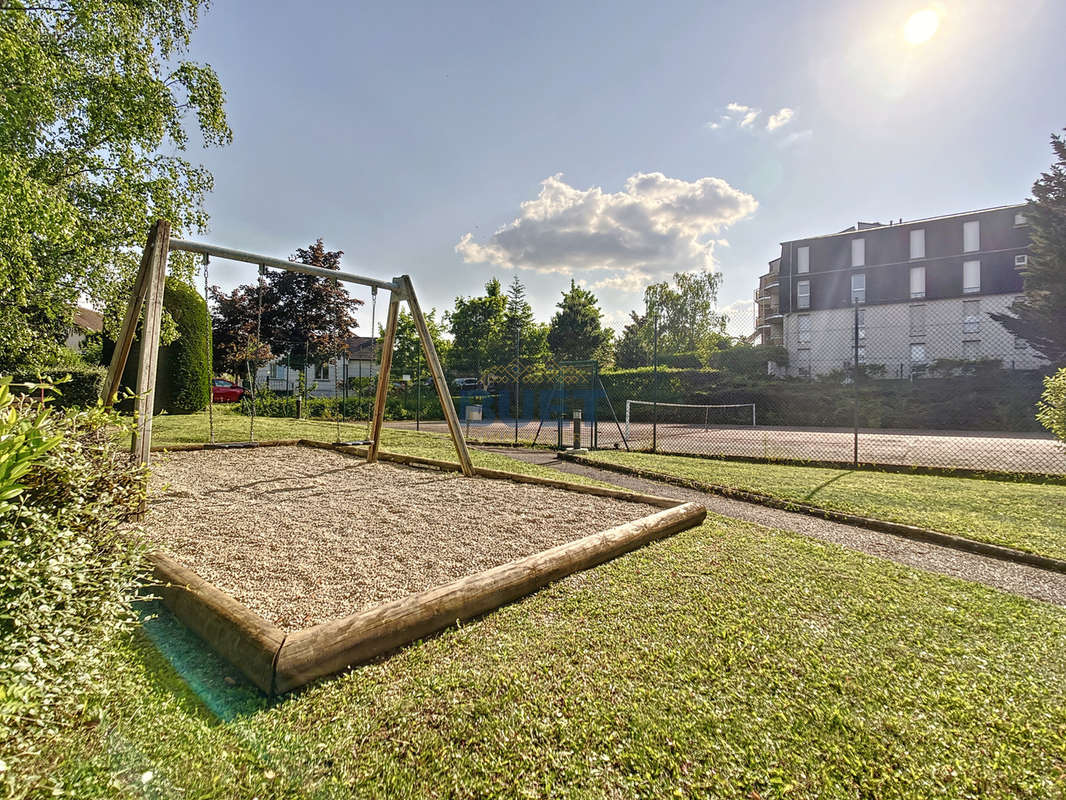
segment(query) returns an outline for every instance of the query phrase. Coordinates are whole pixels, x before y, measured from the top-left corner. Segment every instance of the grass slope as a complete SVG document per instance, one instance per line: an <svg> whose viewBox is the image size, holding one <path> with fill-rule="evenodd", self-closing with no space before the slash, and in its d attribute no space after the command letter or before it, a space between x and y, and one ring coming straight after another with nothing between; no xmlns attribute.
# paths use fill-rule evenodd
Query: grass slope
<svg viewBox="0 0 1066 800"><path fill-rule="evenodd" d="M1066 490L1064 486L859 470L847 470L740 462L610 451L594 451L590 458L703 482L764 493L778 498L933 529L1066 560Z"/></svg>
<svg viewBox="0 0 1066 800"><path fill-rule="evenodd" d="M57 782L72 796L227 797L744 797L748 798L1051 797L1066 793L1066 611L760 527L713 517L707 524L554 585L532 597L270 706L261 701L225 722L211 715L143 636L112 655L115 683L89 707L95 720L40 741L40 792Z"/></svg>

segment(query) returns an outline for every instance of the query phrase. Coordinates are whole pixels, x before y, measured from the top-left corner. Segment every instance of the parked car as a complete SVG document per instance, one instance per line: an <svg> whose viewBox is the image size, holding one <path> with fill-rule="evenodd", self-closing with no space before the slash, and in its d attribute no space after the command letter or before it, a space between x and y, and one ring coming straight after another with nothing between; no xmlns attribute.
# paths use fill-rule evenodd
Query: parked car
<svg viewBox="0 0 1066 800"><path fill-rule="evenodd" d="M452 381L454 389L460 392L469 392L481 389L481 382L476 378L457 378Z"/></svg>
<svg viewBox="0 0 1066 800"><path fill-rule="evenodd" d="M234 402L238 402L246 392L244 388L228 380L219 378L214 378L212 384L212 401L216 403Z"/></svg>

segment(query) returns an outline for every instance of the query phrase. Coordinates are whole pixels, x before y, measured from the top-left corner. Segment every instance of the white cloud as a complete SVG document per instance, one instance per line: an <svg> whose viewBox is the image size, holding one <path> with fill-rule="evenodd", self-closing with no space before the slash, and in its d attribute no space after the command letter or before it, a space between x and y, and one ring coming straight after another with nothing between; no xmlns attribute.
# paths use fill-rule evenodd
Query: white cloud
<svg viewBox="0 0 1066 800"><path fill-rule="evenodd" d="M730 335L739 337L748 336L754 331L755 319L755 305L753 300L741 299L721 308L718 312L728 316L727 331Z"/></svg>
<svg viewBox="0 0 1066 800"><path fill-rule="evenodd" d="M612 289L624 292L643 292L644 288L655 281L653 276L641 271L634 271L626 273L617 273L605 278L596 281L590 284L590 288L594 290Z"/></svg>
<svg viewBox="0 0 1066 800"><path fill-rule="evenodd" d="M602 279L603 286L628 290L654 275L713 266L714 234L754 213L758 205L756 199L719 178L705 177L692 181L670 178L660 173L637 173L628 178L622 191L612 193L595 186L584 190L568 185L559 173L543 181L537 198L522 203L518 217L497 230L485 243L476 242L470 232L464 235L454 249L466 262L487 263L502 267L571 274L595 270L613 270L613 274Z"/></svg>
<svg viewBox="0 0 1066 800"><path fill-rule="evenodd" d="M793 109L787 107L783 107L769 117L766 126L767 131L773 131L790 122L794 115Z"/></svg>
<svg viewBox="0 0 1066 800"><path fill-rule="evenodd" d="M807 129L791 133L780 141L780 147L787 147L809 139L813 136L813 130L808 129Z"/></svg>
<svg viewBox="0 0 1066 800"><path fill-rule="evenodd" d="M762 113L761 109L734 101L727 104L724 111L717 120L713 120L706 123L707 128L714 131L730 128L756 130L755 122ZM769 115L764 129L771 133L791 122L795 115L794 109L787 107L783 107Z"/></svg>

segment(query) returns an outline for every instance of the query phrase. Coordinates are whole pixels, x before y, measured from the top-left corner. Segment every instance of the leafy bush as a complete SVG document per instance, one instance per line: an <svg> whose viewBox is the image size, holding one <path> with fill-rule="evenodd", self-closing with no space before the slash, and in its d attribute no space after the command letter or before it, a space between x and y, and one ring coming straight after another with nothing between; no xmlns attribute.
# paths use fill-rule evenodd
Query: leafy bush
<svg viewBox="0 0 1066 800"><path fill-rule="evenodd" d="M133 623L132 599L141 575L142 545L120 530L120 524L138 510L145 495L145 475L115 443L115 427L121 419L99 405L59 414L30 396L13 397L5 379L0 382L0 578L0 740L15 731L46 735L79 707L103 679L100 655L114 637Z"/></svg>
<svg viewBox="0 0 1066 800"><path fill-rule="evenodd" d="M211 377L210 350L207 340L209 320L205 302L193 288L173 277L167 277L165 285L163 305L172 326L170 334L163 337L165 343L160 346L154 407L154 412L190 413L202 410L207 406ZM141 340L139 332L129 353L120 384L125 389L135 392ZM116 345L113 340L105 338L101 351L102 361L110 363ZM132 401L127 400L117 404L122 411L132 411Z"/></svg>
<svg viewBox="0 0 1066 800"><path fill-rule="evenodd" d="M40 382L47 384L46 393L50 397L49 404L55 408L86 408L96 405L101 393L107 370L99 366L74 364L67 367L40 369L27 369L14 373L11 377L15 392L27 391L18 385L36 384Z"/></svg>
<svg viewBox="0 0 1066 800"><path fill-rule="evenodd" d="M177 337L171 343L161 348L157 388L158 406L173 413L191 413L203 410L207 406L211 377L208 336L209 319L205 302L195 289L175 278L167 277L163 302L177 328Z"/></svg>
<svg viewBox="0 0 1066 800"><path fill-rule="evenodd" d="M1044 390L1038 405L1037 420L1060 440L1066 442L1066 368L1061 368L1053 375L1044 378Z"/></svg>

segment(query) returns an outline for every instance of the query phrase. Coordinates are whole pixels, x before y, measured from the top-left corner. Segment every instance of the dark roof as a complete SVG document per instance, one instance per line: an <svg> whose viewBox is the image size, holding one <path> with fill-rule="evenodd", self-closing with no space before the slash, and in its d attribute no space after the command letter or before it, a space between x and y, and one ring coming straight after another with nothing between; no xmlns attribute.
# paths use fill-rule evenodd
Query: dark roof
<svg viewBox="0 0 1066 800"><path fill-rule="evenodd" d="M374 361L376 346L375 341L372 337L354 336L349 338L347 342L348 358L355 360L363 360Z"/></svg>
<svg viewBox="0 0 1066 800"><path fill-rule="evenodd" d="M797 242L845 235L872 228L882 228L897 227L958 217L962 217L1011 209L1025 208L1026 203L1018 203L1000 206L919 219L907 220L900 222L891 222L887 225L882 223L869 223L859 222L857 226L852 226L842 231L836 233L799 237L781 242L781 245Z"/></svg>
<svg viewBox="0 0 1066 800"><path fill-rule="evenodd" d="M75 326L84 330L92 332L100 332L103 328L103 317L101 313L94 310L78 306L76 310L73 321Z"/></svg>

